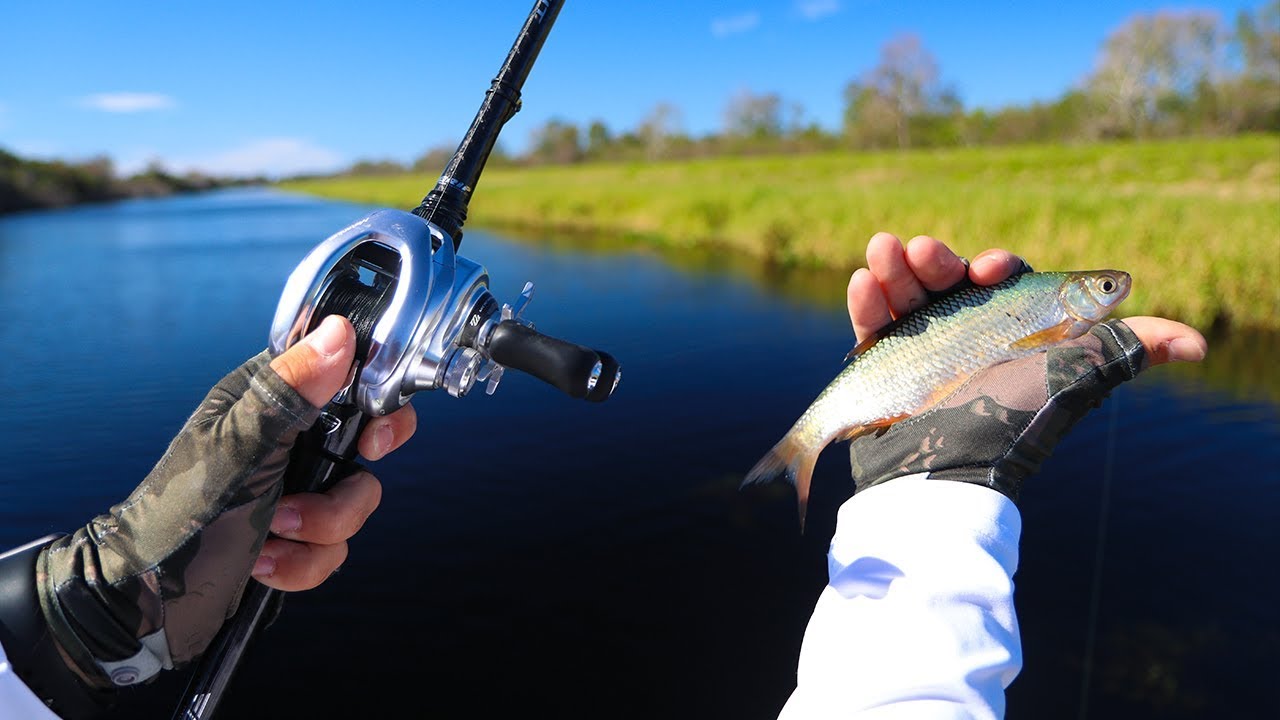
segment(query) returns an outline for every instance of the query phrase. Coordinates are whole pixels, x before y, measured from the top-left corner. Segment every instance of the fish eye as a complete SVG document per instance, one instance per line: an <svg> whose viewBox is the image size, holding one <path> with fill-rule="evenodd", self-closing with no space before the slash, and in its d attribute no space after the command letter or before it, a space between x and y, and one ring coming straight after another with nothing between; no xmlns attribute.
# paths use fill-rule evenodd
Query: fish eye
<svg viewBox="0 0 1280 720"><path fill-rule="evenodd" d="M1113 292L1117 289L1117 284L1111 277L1104 277L1100 279L1099 286L1101 291L1106 294L1109 294Z"/></svg>

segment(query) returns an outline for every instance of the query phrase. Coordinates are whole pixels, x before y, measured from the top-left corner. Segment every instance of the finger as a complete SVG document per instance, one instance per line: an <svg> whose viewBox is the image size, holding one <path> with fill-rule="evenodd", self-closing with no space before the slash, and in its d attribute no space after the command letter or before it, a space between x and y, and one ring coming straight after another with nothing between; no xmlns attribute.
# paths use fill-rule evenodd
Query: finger
<svg viewBox="0 0 1280 720"><path fill-rule="evenodd" d="M399 447L415 434L417 422L416 413L412 405L406 405L389 415L372 419L363 431L358 443L360 454L371 462L380 459Z"/></svg>
<svg viewBox="0 0 1280 720"><path fill-rule="evenodd" d="M1203 360L1207 351L1207 343L1202 334L1190 326L1175 321L1156 317L1141 316L1127 318L1122 320L1142 342L1149 362L1152 366L1174 361L1195 362Z"/></svg>
<svg viewBox="0 0 1280 720"><path fill-rule="evenodd" d="M345 542L331 545L322 545L297 542L276 538L269 538L265 543L253 570L253 577L269 587L288 592L312 589L322 583L340 567L348 555L348 547Z"/></svg>
<svg viewBox="0 0 1280 720"><path fill-rule="evenodd" d="M907 243L905 254L907 264L913 273L926 290L939 291L951 288L965 278L966 270L964 262L946 245L929 236L917 236Z"/></svg>
<svg viewBox="0 0 1280 720"><path fill-rule="evenodd" d="M283 538L311 543L332 544L343 542L356 534L380 503L382 492L380 482L368 472L358 472L341 480L323 493L299 493L282 497L277 504L270 531Z"/></svg>
<svg viewBox="0 0 1280 720"><path fill-rule="evenodd" d="M271 361L270 366L292 387L309 402L318 407L322 407L329 402L346 383L354 357L355 343L355 333L349 321L344 317L333 315L325 318L321 324L299 342Z"/></svg>
<svg viewBox="0 0 1280 720"><path fill-rule="evenodd" d="M896 319L923 305L927 299L927 293L908 264L900 241L892 234L881 232L873 236L869 242L866 255L868 268L878 281L888 301L890 311Z"/></svg>
<svg viewBox="0 0 1280 720"><path fill-rule="evenodd" d="M858 269L851 277L847 291L847 301L849 313L857 341L862 342L872 334L892 321L888 303L879 283L868 269Z"/></svg>
<svg viewBox="0 0 1280 720"><path fill-rule="evenodd" d="M1026 264L1021 257L1002 249L988 249L976 256L971 262L969 272L970 280L979 285L991 285L1002 281L1020 270L1025 268Z"/></svg>

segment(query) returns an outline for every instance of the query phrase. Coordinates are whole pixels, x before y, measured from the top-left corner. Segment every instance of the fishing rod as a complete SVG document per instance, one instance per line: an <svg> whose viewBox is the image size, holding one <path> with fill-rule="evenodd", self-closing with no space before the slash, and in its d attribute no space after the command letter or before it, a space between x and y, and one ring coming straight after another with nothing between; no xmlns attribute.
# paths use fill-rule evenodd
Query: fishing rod
<svg viewBox="0 0 1280 720"><path fill-rule="evenodd" d="M356 469L357 440L370 417L388 414L407 404L416 391L441 390L460 398L478 382L486 383L486 392L492 395L507 367L528 373L576 398L598 403L610 397L620 378L620 366L610 354L539 333L522 315L534 292L529 281L512 304L500 303L488 289L488 275L484 267L458 254L470 199L502 127L521 107L521 88L563 4L563 0L536 1L470 127L433 189L411 213L388 209L373 212L320 243L300 263L286 282L270 331L269 349L274 357L287 350L332 313L350 318L358 339L352 379L323 410L314 427L299 436L285 474L284 492L320 492ZM175 713L174 720L203 720L213 715L252 639L278 615L285 594L251 582L236 612L202 656Z"/></svg>

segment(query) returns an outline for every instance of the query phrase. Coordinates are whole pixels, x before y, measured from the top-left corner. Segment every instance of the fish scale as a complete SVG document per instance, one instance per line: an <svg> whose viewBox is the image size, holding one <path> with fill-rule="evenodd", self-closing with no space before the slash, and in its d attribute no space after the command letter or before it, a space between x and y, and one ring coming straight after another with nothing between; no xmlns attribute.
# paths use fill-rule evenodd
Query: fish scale
<svg viewBox="0 0 1280 720"><path fill-rule="evenodd" d="M907 315L858 346L856 356L819 395L779 443L749 473L744 484L759 482L784 474L797 487L802 523L813 466L821 449L837 438L847 439L882 430L906 418L926 412L971 377L987 367L1044 351L1049 347L1084 334L1128 294L1132 281L1126 273L1110 270L1079 272L1022 273L991 286L969 286L941 297Z"/></svg>

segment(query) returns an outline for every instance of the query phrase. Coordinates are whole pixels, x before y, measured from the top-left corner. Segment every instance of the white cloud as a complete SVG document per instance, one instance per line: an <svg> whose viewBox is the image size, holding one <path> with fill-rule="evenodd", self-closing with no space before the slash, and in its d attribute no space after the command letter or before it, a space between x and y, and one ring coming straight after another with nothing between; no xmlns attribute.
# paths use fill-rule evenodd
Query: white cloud
<svg viewBox="0 0 1280 720"><path fill-rule="evenodd" d="M119 92L115 93L99 93L86 96L80 99L80 104L84 107L105 112L118 113L132 113L170 109L176 106L174 99L167 95L155 93Z"/></svg>
<svg viewBox="0 0 1280 720"><path fill-rule="evenodd" d="M795 4L796 9L805 19L813 21L837 13L841 8L840 0L797 0Z"/></svg>
<svg viewBox="0 0 1280 720"><path fill-rule="evenodd" d="M759 25L760 19L759 12L751 11L742 14L721 17L713 19L711 23L711 34L716 37L725 37L750 31Z"/></svg>
<svg viewBox="0 0 1280 720"><path fill-rule="evenodd" d="M337 152L311 143L303 138L277 137L253 140L226 151L190 158L177 158L165 161L165 165L181 171L193 170L217 176L250 176L265 175L271 177L280 177L299 174L331 172L341 168L346 160Z"/></svg>

